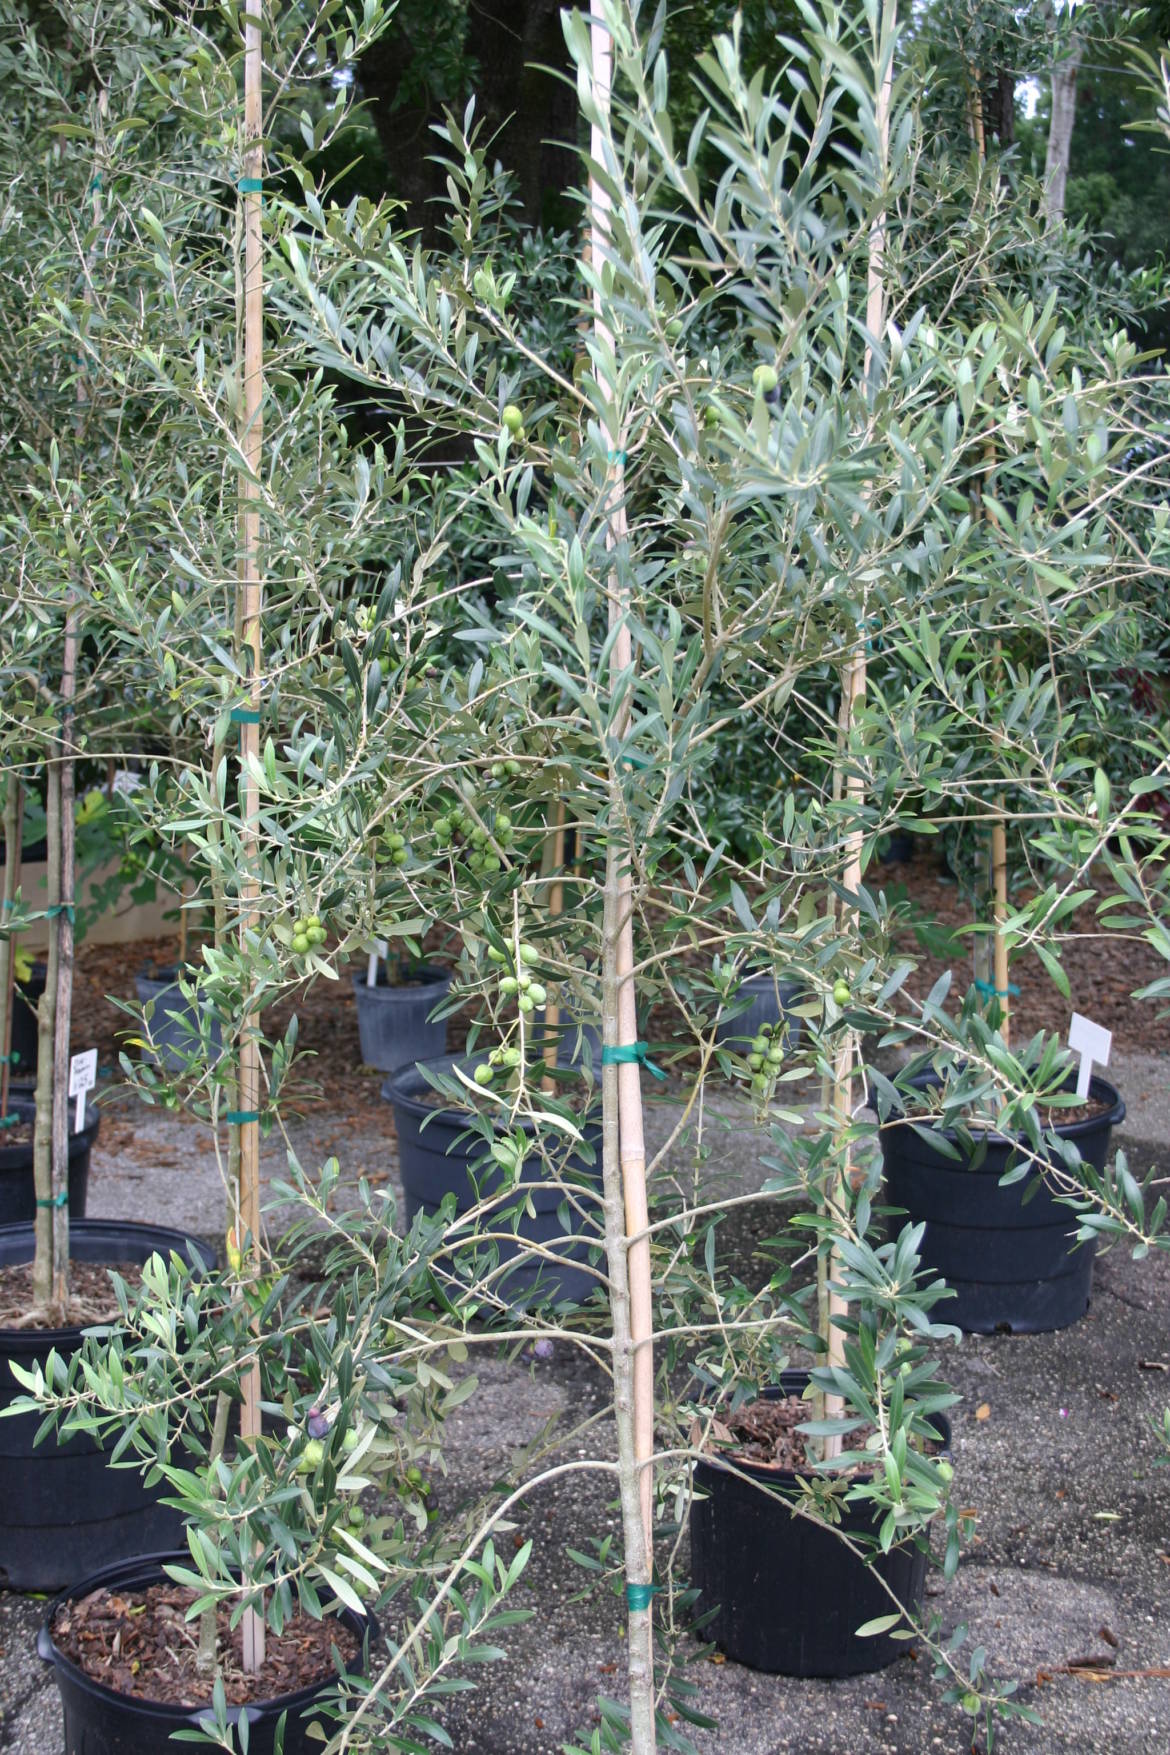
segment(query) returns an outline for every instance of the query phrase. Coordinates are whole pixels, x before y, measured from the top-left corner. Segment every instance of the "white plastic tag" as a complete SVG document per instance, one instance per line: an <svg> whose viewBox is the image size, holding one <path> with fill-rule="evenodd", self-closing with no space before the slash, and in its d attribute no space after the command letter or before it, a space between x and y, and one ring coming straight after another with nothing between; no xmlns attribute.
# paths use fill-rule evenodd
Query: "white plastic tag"
<svg viewBox="0 0 1170 1755"><path fill-rule="evenodd" d="M1093 1065L1108 1066L1112 1037L1111 1032L1082 1014L1073 1011L1068 1037L1069 1047L1081 1056L1077 1084L1077 1095L1083 1099L1088 1098Z"/></svg>
<svg viewBox="0 0 1170 1755"><path fill-rule="evenodd" d="M366 985L371 988L377 985L378 958L387 959L389 946L387 941L375 940L369 955L367 970Z"/></svg>
<svg viewBox="0 0 1170 1755"><path fill-rule="evenodd" d="M75 1121L75 1131L80 1132L85 1125L86 1093L96 1085L98 1052L95 1048L71 1057L68 1094L77 1098Z"/></svg>

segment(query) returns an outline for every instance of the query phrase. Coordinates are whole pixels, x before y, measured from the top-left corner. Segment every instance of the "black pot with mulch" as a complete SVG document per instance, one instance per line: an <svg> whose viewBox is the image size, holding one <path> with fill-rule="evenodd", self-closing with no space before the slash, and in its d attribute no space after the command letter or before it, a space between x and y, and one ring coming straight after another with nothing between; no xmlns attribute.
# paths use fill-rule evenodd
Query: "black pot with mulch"
<svg viewBox="0 0 1170 1755"><path fill-rule="evenodd" d="M952 1156L903 1118L891 1117L880 1131L887 1200L907 1216L891 1221L892 1234L908 1222L925 1224L920 1250L922 1267L943 1277L956 1295L937 1304L934 1318L973 1333L1040 1333L1066 1328L1084 1315L1090 1304L1095 1242L1076 1243L1076 1213L1054 1196L1039 1170L1003 1187L1000 1180L1022 1161L1019 1141L993 1132L981 1139L982 1158ZM1087 1114L1070 1113L1046 1130L1076 1145L1082 1160L1100 1172L1106 1163L1112 1129L1125 1119L1125 1103L1117 1091L1104 1077L1092 1076ZM925 1092L940 1081L929 1070L909 1082ZM955 1149L963 1149L954 1131L942 1129L942 1137Z"/></svg>
<svg viewBox="0 0 1170 1755"><path fill-rule="evenodd" d="M604 1241L599 1193L601 1178L601 1127L596 1121L586 1121L582 1130L590 1151L563 1152L554 1179L536 1150L525 1162L520 1180L542 1182L528 1191L531 1210L514 1217L520 1197L501 1193L505 1179L482 1135L470 1131L468 1113L444 1104L426 1077L424 1067L450 1077L458 1057L445 1056L400 1070L385 1081L381 1094L394 1108L407 1223L420 1211L435 1215L444 1197L453 1193L458 1215L499 1194L498 1218L487 1210L467 1232L468 1246L476 1231L492 1231L503 1272L492 1276L491 1285L510 1306L521 1307L539 1299L582 1302L604 1283L590 1267ZM471 1072L476 1062L458 1060L464 1071ZM517 1122L527 1134L535 1131L530 1123Z"/></svg>
<svg viewBox="0 0 1170 1755"><path fill-rule="evenodd" d="M353 981L363 1064L390 1073L405 1065L443 1055L446 1045L446 1017L432 1021L429 1014L446 998L452 981L451 971L435 965L405 966L400 972L400 979L392 985L386 980L384 965L379 961L377 985L368 986L365 975L353 975Z"/></svg>
<svg viewBox="0 0 1170 1755"><path fill-rule="evenodd" d="M63 1708L66 1755L169 1755L180 1746L171 1740L175 1732L195 1730L211 1712L210 1686L202 1698L182 1699L194 1692L176 1665L192 1643L175 1639L175 1624L182 1625L183 1601L195 1594L169 1585L162 1570L167 1563L191 1566L186 1550L145 1555L102 1569L66 1590L54 1601L38 1634L37 1655L53 1666ZM347 1676L364 1675L378 1624L345 1608L323 1623L294 1620L279 1638L268 1632L267 1672L256 1686L256 1698L228 1706L228 1721L247 1719L248 1755L273 1755L278 1722L286 1714L282 1755L311 1755L324 1745L311 1731L315 1723L331 1731L333 1723L320 1709L338 1684L329 1646L337 1644ZM220 1648L225 1652L230 1642L226 1608L220 1615ZM235 1662L228 1699L234 1701L242 1680Z"/></svg>
<svg viewBox="0 0 1170 1755"><path fill-rule="evenodd" d="M33 1170L34 1157L33 1132L35 1117L35 1098L29 1089L10 1089L8 1113L16 1118L16 1125L0 1131L0 1225L33 1224L36 1214L36 1200ZM85 1217L91 1150L99 1132L100 1115L94 1107L88 1106L85 1127L68 1135L68 1201L71 1220ZM70 1127L73 1120L73 1106L70 1102Z"/></svg>
<svg viewBox="0 0 1170 1755"><path fill-rule="evenodd" d="M54 1591L88 1572L146 1549L169 1547L182 1538L180 1513L159 1503L164 1487L146 1489L137 1468L108 1468L105 1450L90 1436L80 1434L63 1441L49 1433L39 1445L35 1441L43 1421L36 1413L0 1418L0 1567L11 1590ZM206 1272L216 1267L216 1252L205 1242L168 1227L90 1218L70 1226L71 1262L104 1266L143 1265L152 1254L176 1252ZM82 1325L51 1329L0 1327L0 1410L24 1393L8 1367L12 1362L27 1370L47 1361L50 1351L67 1358L82 1345ZM35 1250L32 1224L0 1226L0 1269L31 1263Z"/></svg>
<svg viewBox="0 0 1170 1755"><path fill-rule="evenodd" d="M910 1540L866 1562L841 1536L873 1550L882 1517L868 1504L842 1504L840 1524L832 1528L790 1509L800 1490L797 1470L739 1455L731 1448L725 1462L713 1455L696 1462L690 1518L691 1580L700 1593L696 1612L716 1611L701 1631L732 1660L762 1672L799 1677L835 1678L877 1670L906 1654L908 1644L885 1633L857 1638L857 1628L895 1612L898 1603L915 1612L921 1608L927 1560L925 1549ZM763 1388L755 1405L783 1403L802 1396L810 1377L804 1370L782 1371L779 1384ZM788 1428L814 1417L808 1403L785 1407ZM951 1429L942 1415L931 1415L944 1452Z"/></svg>

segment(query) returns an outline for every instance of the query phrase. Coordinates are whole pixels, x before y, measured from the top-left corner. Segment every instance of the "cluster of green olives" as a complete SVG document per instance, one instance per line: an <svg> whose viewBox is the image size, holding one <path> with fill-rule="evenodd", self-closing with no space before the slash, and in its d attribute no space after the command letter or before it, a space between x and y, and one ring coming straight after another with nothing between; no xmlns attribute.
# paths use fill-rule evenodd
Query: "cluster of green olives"
<svg viewBox="0 0 1170 1755"><path fill-rule="evenodd" d="M785 1026L781 1024L764 1023L752 1040L747 1060L753 1075L751 1085L753 1093L758 1097L763 1098L769 1095L784 1059L784 1042Z"/></svg>
<svg viewBox="0 0 1170 1755"><path fill-rule="evenodd" d="M521 1067L522 1057L519 1047L509 1046L495 1048L489 1055L486 1063L482 1063L476 1067L473 1076L476 1084L484 1089L492 1083L498 1071L509 1073L515 1072Z"/></svg>
<svg viewBox="0 0 1170 1755"><path fill-rule="evenodd" d="M327 933L318 915L310 914L298 918L294 922L290 949L298 956L304 956L325 942Z"/></svg>
<svg viewBox="0 0 1170 1755"><path fill-rule="evenodd" d="M409 853L405 836L401 832L388 830L383 835L383 842L389 862L396 867L402 867L408 862Z"/></svg>
<svg viewBox="0 0 1170 1755"><path fill-rule="evenodd" d="M839 1009L843 1009L850 1004L852 996L850 985L843 977L838 977L834 984L832 995L834 1003Z"/></svg>
<svg viewBox="0 0 1170 1755"><path fill-rule="evenodd" d="M506 999L515 999L521 1013L530 1014L547 1001L547 989L529 972L539 963L539 951L534 945L522 941L519 946L519 959L515 972L509 971L500 976L499 987L500 995ZM489 944L488 957L493 962L507 969L509 960L505 953Z"/></svg>
<svg viewBox="0 0 1170 1755"><path fill-rule="evenodd" d="M503 427L512 438L522 442L526 436L522 412L516 404L509 402L502 408L501 419Z"/></svg>
<svg viewBox="0 0 1170 1755"><path fill-rule="evenodd" d="M433 829L436 842L443 850L452 847L458 837L468 845L468 866L472 872L490 876L500 872L502 864L500 852L509 850L514 844L515 834L512 817L505 808L497 807L491 812L491 830L475 819L469 806L461 801L456 801L434 820ZM519 773L519 762L510 760L492 764L491 774L492 780L501 780Z"/></svg>

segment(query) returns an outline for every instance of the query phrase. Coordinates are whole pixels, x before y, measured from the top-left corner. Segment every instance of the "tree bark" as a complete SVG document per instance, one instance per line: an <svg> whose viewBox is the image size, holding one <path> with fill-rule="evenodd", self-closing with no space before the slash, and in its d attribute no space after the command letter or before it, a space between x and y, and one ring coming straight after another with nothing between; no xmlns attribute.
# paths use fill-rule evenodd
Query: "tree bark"
<svg viewBox="0 0 1170 1755"><path fill-rule="evenodd" d="M1045 205L1048 225L1057 225L1063 220L1073 131L1076 111L1076 91L1079 68L1084 52L1083 40L1075 36L1068 57L1052 70L1052 112L1044 175Z"/></svg>

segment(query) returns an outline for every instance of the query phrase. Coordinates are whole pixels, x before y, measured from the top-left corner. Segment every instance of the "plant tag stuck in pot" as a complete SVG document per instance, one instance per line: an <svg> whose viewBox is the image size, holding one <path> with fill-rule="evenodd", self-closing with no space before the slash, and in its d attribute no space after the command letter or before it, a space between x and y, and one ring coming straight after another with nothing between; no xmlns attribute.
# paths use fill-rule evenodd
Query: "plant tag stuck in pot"
<svg viewBox="0 0 1170 1755"><path fill-rule="evenodd" d="M377 986L377 975L379 958L384 959L388 958L389 945L387 941L377 940L369 954L366 981L367 986L371 988Z"/></svg>
<svg viewBox="0 0 1170 1755"><path fill-rule="evenodd" d="M1111 1032L1082 1014L1073 1012L1067 1041L1069 1047L1081 1056L1077 1082L1077 1095L1083 1099L1088 1098L1092 1073L1094 1064L1104 1067L1108 1065L1112 1038Z"/></svg>
<svg viewBox="0 0 1170 1755"><path fill-rule="evenodd" d="M96 1085L98 1052L96 1048L70 1057L69 1096L77 1098L74 1132L80 1132L85 1126L86 1093Z"/></svg>

